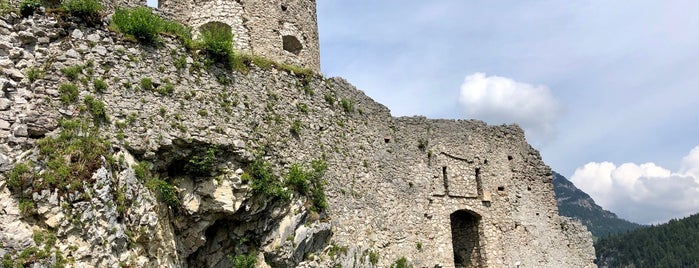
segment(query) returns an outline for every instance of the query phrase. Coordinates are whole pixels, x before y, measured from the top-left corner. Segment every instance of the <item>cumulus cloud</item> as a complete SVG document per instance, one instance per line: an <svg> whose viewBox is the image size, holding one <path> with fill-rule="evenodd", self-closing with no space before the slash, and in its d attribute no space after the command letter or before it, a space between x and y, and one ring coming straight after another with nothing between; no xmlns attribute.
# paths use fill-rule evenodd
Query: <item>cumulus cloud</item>
<svg viewBox="0 0 699 268"><path fill-rule="evenodd" d="M549 139L555 136L554 123L560 111L560 107L546 86L540 85L533 85L516 81L510 78L495 76L487 76L483 73L475 73L466 77L460 89L460 96L459 101L467 117L482 120L491 124L502 124L517 123L524 129L528 137L537 140Z"/></svg>
<svg viewBox="0 0 699 268"><path fill-rule="evenodd" d="M638 164L628 163L618 165L608 162L597 163L595 162L589 163L577 169L571 179L575 185L590 195L601 206L616 213L621 217L644 224L665 222L670 219L684 217L699 212L699 146L696 146L688 155L683 158L681 170L674 172L653 163Z"/></svg>

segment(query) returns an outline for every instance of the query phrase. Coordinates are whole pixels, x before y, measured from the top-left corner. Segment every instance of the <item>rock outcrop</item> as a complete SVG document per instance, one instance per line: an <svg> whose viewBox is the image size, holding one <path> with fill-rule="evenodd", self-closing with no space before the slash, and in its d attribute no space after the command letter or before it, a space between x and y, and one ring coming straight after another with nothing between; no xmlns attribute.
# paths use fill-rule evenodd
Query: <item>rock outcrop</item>
<svg viewBox="0 0 699 268"><path fill-rule="evenodd" d="M249 262L277 267L387 267L398 260L422 267L594 267L591 237L585 228L558 216L551 182L552 174L517 126L490 126L476 120L434 120L421 117L393 118L388 110L342 79L299 75L289 71L252 66L246 74L214 65L206 66L200 56L189 51L172 37L164 36L157 47L129 42L103 25L89 26L39 14L25 19L9 13L0 18L0 252L3 262L42 266L61 264L78 267L222 267Z"/></svg>

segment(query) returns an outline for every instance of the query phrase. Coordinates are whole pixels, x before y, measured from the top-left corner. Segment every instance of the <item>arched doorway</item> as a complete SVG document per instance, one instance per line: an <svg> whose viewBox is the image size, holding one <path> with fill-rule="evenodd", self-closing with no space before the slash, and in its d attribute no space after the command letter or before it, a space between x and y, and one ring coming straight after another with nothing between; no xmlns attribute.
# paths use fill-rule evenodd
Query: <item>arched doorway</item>
<svg viewBox="0 0 699 268"><path fill-rule="evenodd" d="M455 267L459 268L482 267L479 226L481 217L477 214L473 212L465 210L459 210L450 215L451 224L452 240L454 255L454 261Z"/></svg>

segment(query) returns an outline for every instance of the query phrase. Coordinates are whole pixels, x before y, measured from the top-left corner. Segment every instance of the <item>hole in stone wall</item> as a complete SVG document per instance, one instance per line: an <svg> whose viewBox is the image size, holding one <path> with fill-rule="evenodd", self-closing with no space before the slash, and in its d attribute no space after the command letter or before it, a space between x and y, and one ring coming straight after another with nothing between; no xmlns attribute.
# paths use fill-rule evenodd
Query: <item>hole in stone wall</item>
<svg viewBox="0 0 699 268"><path fill-rule="evenodd" d="M384 136L384 141L385 143L389 143L391 139L391 137L387 136L385 138Z"/></svg>
<svg viewBox="0 0 699 268"><path fill-rule="evenodd" d="M504 186L500 186L496 189L499 191L505 191L505 187Z"/></svg>
<svg viewBox="0 0 699 268"><path fill-rule="evenodd" d="M513 156L509 155L507 156L508 160L513 160Z"/></svg>
<svg viewBox="0 0 699 268"><path fill-rule="evenodd" d="M480 217L473 212L461 210L453 213L450 216L451 225L452 241L454 256L454 263L455 267L481 267L481 255L479 241L479 231Z"/></svg>
<svg viewBox="0 0 699 268"><path fill-rule="evenodd" d="M443 165L442 170L443 184L446 196L447 195L449 194L448 185L447 167Z"/></svg>
<svg viewBox="0 0 699 268"><path fill-rule="evenodd" d="M282 4L281 6L280 6L282 11L287 11L288 7L287 6Z"/></svg>
<svg viewBox="0 0 699 268"><path fill-rule="evenodd" d="M283 49L296 55L299 55L302 49L303 49L303 45L301 43L298 38L292 35L286 35L282 36L283 45Z"/></svg>

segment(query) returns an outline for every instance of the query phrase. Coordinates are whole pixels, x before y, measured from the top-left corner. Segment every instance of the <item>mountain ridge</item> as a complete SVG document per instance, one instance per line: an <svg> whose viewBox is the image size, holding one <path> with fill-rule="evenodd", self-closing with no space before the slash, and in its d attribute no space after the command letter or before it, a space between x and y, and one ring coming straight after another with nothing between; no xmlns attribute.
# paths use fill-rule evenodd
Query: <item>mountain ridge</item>
<svg viewBox="0 0 699 268"><path fill-rule="evenodd" d="M554 190L556 197L556 202L561 216L571 217L579 221L588 228L595 238L605 237L613 234L617 234L644 227L644 226L618 217L615 213L609 211L596 204L594 200L586 193L579 189L568 179L557 172L553 172L554 179L553 180Z"/></svg>

